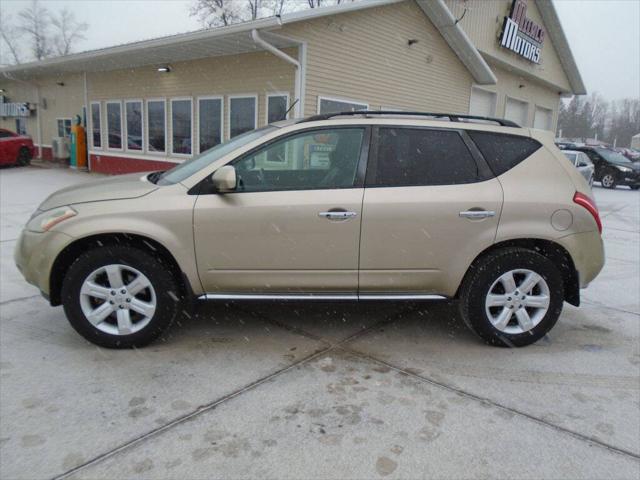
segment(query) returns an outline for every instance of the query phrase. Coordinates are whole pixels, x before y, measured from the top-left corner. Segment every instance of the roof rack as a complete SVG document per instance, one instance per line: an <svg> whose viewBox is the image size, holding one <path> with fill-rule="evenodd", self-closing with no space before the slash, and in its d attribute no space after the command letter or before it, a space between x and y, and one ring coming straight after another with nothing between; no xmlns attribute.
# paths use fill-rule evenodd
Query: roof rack
<svg viewBox="0 0 640 480"><path fill-rule="evenodd" d="M475 120L487 122L494 122L501 126L520 128L520 125L510 120L490 117L469 115L445 113L418 112L398 111L389 111L381 110L377 111L365 110L360 110L356 111L347 111L315 115L301 119L298 123L314 121L327 120L336 117L361 115L366 116L393 115L391 116L422 116L436 118L446 118L450 121L457 122L468 120Z"/></svg>

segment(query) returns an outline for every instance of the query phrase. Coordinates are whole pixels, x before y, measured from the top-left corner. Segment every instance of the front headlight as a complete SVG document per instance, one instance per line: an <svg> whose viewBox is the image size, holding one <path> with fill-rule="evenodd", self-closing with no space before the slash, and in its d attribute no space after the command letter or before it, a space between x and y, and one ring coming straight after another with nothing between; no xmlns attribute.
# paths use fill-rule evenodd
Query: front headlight
<svg viewBox="0 0 640 480"><path fill-rule="evenodd" d="M48 231L56 225L64 221L77 215L77 212L72 208L68 206L65 206L43 212L31 218L27 224L27 229L31 231L42 233Z"/></svg>
<svg viewBox="0 0 640 480"><path fill-rule="evenodd" d="M621 166L616 166L617 168L618 169L623 172L631 172L632 170L632 169L627 167Z"/></svg>

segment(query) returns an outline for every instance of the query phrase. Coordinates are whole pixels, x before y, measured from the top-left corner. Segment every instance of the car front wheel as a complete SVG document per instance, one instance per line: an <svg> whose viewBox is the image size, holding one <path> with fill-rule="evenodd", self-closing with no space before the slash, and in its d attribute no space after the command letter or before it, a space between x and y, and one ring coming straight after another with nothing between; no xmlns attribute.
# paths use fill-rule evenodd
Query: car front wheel
<svg viewBox="0 0 640 480"><path fill-rule="evenodd" d="M608 172L603 175L601 179L601 183L604 188L613 189L617 188L616 187L617 181L615 175L609 172Z"/></svg>
<svg viewBox="0 0 640 480"><path fill-rule="evenodd" d="M499 346L518 347L532 344L544 336L555 324L561 312L564 299L563 277L555 266L549 259L534 251L521 248L507 248L492 252L482 258L473 266L465 280L460 297L461 315L469 327L489 344Z"/></svg>
<svg viewBox="0 0 640 480"><path fill-rule="evenodd" d="M75 330L92 343L108 348L124 348L141 347L150 343L167 330L177 315L180 297L177 283L166 264L141 250L125 246L107 246L88 251L77 258L66 274L62 289L62 301L67 318Z"/></svg>

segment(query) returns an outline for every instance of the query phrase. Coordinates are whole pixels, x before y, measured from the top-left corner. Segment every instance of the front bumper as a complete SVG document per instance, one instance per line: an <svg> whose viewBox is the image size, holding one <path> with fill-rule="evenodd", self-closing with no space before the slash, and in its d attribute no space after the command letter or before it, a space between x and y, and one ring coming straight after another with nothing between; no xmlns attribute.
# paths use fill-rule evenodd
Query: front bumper
<svg viewBox="0 0 640 480"><path fill-rule="evenodd" d="M50 292L50 275L53 264L59 253L72 241L73 238L63 233L53 231L42 233L33 232L28 230L23 230L16 244L14 255L14 260L17 267L24 277L27 282L39 288L43 295L47 298Z"/></svg>
<svg viewBox="0 0 640 480"><path fill-rule="evenodd" d="M618 184L628 186L636 186L640 185L640 172L632 171L634 172L624 172L620 171L618 174Z"/></svg>

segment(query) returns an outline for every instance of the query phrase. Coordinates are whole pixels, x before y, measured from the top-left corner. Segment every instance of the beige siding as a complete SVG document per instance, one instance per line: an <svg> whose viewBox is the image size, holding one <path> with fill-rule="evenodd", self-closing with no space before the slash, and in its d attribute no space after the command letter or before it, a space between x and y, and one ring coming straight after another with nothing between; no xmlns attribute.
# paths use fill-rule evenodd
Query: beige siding
<svg viewBox="0 0 640 480"><path fill-rule="evenodd" d="M266 52L255 53L221 57L217 57L171 64L171 73L159 73L154 66L144 67L128 70L121 70L88 74L89 84L89 101L96 101L160 98L189 97L193 99L193 133L194 145L196 141L197 110L196 101L198 96L224 96L224 112L223 121L225 138L228 138L228 95L258 95L258 126L264 125L266 116L266 95L273 92L287 92L292 100L295 71L293 66ZM167 104L168 123L167 138L171 136L170 108ZM102 104L102 122L106 126L106 108ZM286 51L293 56L298 54L294 49Z"/></svg>
<svg viewBox="0 0 640 480"><path fill-rule="evenodd" d="M444 0L455 18L463 18L459 23L479 50L487 59L491 59L495 62L501 62L520 71L524 74L532 76L554 88L569 92L571 88L556 51L548 34L545 39L543 45L540 64L534 64L513 52L500 46L498 39L501 32L505 16L509 15L512 0ZM540 25L544 25L535 1L528 0L527 17Z"/></svg>
<svg viewBox="0 0 640 480"><path fill-rule="evenodd" d="M286 26L281 33L308 41L305 107L305 115L316 114L318 96L327 96L361 101L376 109L382 106L409 110L467 112L472 79L469 73L414 1L399 4L353 12ZM411 46L407 45L409 39L419 40Z"/></svg>
<svg viewBox="0 0 640 480"><path fill-rule="evenodd" d="M541 85L527 77L506 70L496 65L492 64L490 65L498 80L497 85L489 86L478 86L482 89L497 93L496 112L496 116L503 117L505 113L506 98L508 97L528 103L527 124L522 126L533 126L534 113L536 105L553 111L552 124L554 131L557 123L557 117L560 97L556 91Z"/></svg>
<svg viewBox="0 0 640 480"><path fill-rule="evenodd" d="M37 112L41 117L42 145L50 145L52 137L57 136L57 118L69 118L73 119L75 115L82 115L82 107L84 103L83 75L69 75L67 76L52 77L33 80L28 83L4 80L0 81L0 88L7 90L6 97L9 102L24 102L37 103L37 88L40 89L41 102L37 107ZM27 120L27 132L37 144L37 114L32 114ZM0 119L0 126L15 130L15 118L7 117Z"/></svg>

